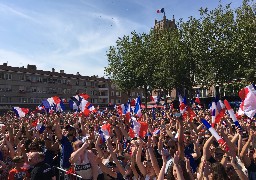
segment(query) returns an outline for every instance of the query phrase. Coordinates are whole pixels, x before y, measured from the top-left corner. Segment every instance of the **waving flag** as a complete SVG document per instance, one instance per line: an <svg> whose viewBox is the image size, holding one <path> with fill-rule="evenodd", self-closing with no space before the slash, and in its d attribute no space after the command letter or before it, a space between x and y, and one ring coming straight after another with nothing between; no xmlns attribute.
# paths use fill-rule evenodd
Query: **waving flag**
<svg viewBox="0 0 256 180"><path fill-rule="evenodd" d="M157 105L159 103L161 99L160 96L150 96L150 101L155 102Z"/></svg>
<svg viewBox="0 0 256 180"><path fill-rule="evenodd" d="M41 104L37 106L36 109L36 110L40 110L38 111L43 110L46 108Z"/></svg>
<svg viewBox="0 0 256 180"><path fill-rule="evenodd" d="M81 102L83 98L81 96L77 95L70 97L71 100L76 103L76 104L79 108Z"/></svg>
<svg viewBox="0 0 256 180"><path fill-rule="evenodd" d="M80 93L82 94L78 94L84 99L86 100L91 97L85 93Z"/></svg>
<svg viewBox="0 0 256 180"><path fill-rule="evenodd" d="M179 104L180 109L180 113L184 114L184 113L186 110L186 103L185 99L183 99L181 95L179 95L179 99L180 105Z"/></svg>
<svg viewBox="0 0 256 180"><path fill-rule="evenodd" d="M224 103L227 109L229 114L235 125L237 127L241 130L242 130L242 129L236 117L234 112L229 103L227 100L224 100Z"/></svg>
<svg viewBox="0 0 256 180"><path fill-rule="evenodd" d="M216 104L217 112L215 122L215 123L219 123L222 117L223 118L225 114L225 106L221 100L219 100L219 102L218 100Z"/></svg>
<svg viewBox="0 0 256 180"><path fill-rule="evenodd" d="M141 138L145 137L146 133L147 135L148 125L146 122L137 121L136 118L132 117L130 123L131 123L131 127L129 131L129 134L131 138L138 137L143 137Z"/></svg>
<svg viewBox="0 0 256 180"><path fill-rule="evenodd" d="M240 89L239 96L242 100L242 104L241 102L239 110L238 112L238 115L246 114L249 118L253 118L256 113L256 89L254 85L252 84L248 86L247 86L241 90Z"/></svg>
<svg viewBox="0 0 256 180"><path fill-rule="evenodd" d="M223 145L226 151L229 151L229 147L225 144L225 142L219 135L216 131L205 119L201 119L201 121L203 124L210 132L215 138L218 142L219 144Z"/></svg>
<svg viewBox="0 0 256 180"><path fill-rule="evenodd" d="M111 125L107 123L108 124L103 124L105 125L101 126L101 130L102 134L106 140L110 137Z"/></svg>
<svg viewBox="0 0 256 180"><path fill-rule="evenodd" d="M66 109L65 108L65 107L62 100L60 100L62 99L56 96L53 97L49 98L46 98L48 99L42 101L42 103L46 110L47 109L49 111L54 111L61 112Z"/></svg>
<svg viewBox="0 0 256 180"><path fill-rule="evenodd" d="M216 104L213 100L211 108L212 114L212 127L216 126L215 125L216 116L217 108Z"/></svg>
<svg viewBox="0 0 256 180"><path fill-rule="evenodd" d="M160 8L162 9L158 9L157 12L158 13L164 13L164 11L165 13L164 8Z"/></svg>
<svg viewBox="0 0 256 180"><path fill-rule="evenodd" d="M197 89L196 94L195 103L201 104L199 96L199 91Z"/></svg>
<svg viewBox="0 0 256 180"><path fill-rule="evenodd" d="M141 110L141 100L139 95L136 99L135 107L134 110L134 114L135 114L139 117L143 116L142 115Z"/></svg>
<svg viewBox="0 0 256 180"><path fill-rule="evenodd" d="M153 135L154 135L156 136L160 134L160 130L158 129L156 129L153 131Z"/></svg>
<svg viewBox="0 0 256 180"><path fill-rule="evenodd" d="M25 117L26 113L27 115L29 111L29 109L27 108L13 107L13 111L15 112L18 117Z"/></svg>
<svg viewBox="0 0 256 180"><path fill-rule="evenodd" d="M69 100L69 106L72 111L78 111L79 109L77 105L77 103L72 100Z"/></svg>

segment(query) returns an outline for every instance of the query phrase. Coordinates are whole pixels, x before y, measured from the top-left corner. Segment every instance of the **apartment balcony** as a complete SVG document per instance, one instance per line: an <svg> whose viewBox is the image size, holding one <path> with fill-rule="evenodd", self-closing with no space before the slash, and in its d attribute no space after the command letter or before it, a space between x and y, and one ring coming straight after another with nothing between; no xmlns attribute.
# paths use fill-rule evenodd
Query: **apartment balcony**
<svg viewBox="0 0 256 180"><path fill-rule="evenodd" d="M106 96L98 96L99 99L108 99L109 98L107 94Z"/></svg>
<svg viewBox="0 0 256 180"><path fill-rule="evenodd" d="M99 87L98 90L104 91L108 91L110 89L106 87Z"/></svg>

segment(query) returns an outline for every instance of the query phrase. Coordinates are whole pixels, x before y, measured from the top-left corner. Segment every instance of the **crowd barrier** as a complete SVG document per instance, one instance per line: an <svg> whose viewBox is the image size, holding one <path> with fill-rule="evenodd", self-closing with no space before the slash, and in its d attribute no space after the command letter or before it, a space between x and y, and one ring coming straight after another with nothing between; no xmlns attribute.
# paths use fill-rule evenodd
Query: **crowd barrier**
<svg viewBox="0 0 256 180"><path fill-rule="evenodd" d="M83 180L82 177L76 174L70 173L68 173L68 171L59 167L54 167L56 175L56 180Z"/></svg>

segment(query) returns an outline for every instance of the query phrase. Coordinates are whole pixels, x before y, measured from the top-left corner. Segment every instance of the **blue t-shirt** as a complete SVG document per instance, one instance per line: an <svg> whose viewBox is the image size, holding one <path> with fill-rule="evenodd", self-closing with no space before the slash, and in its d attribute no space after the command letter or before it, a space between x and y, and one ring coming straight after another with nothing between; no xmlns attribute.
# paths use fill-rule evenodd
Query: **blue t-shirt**
<svg viewBox="0 0 256 180"><path fill-rule="evenodd" d="M196 172L197 166L195 161L192 155L193 152L194 154L194 144L190 143L192 144L189 144L189 145L185 147L184 151L185 155L189 160L190 161L190 165L192 169L193 172Z"/></svg>
<svg viewBox="0 0 256 180"><path fill-rule="evenodd" d="M1 150L0 151L0 160L3 161L3 156Z"/></svg>
<svg viewBox="0 0 256 180"><path fill-rule="evenodd" d="M71 164L69 161L69 159L73 151L72 142L75 142L76 140L76 139L75 137L71 143L68 138L66 136L62 136L62 138L60 142L61 142L61 153L60 164L62 168L66 169L70 168Z"/></svg>

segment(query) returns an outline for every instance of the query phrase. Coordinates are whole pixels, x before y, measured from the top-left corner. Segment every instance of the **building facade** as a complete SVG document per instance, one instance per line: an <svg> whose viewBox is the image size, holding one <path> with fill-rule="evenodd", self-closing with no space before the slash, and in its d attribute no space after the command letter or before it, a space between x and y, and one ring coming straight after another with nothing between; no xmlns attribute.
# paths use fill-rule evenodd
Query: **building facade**
<svg viewBox="0 0 256 180"><path fill-rule="evenodd" d="M45 71L37 69L36 65L27 65L27 67L12 67L7 65L7 63L3 63L3 65L0 65L0 110L6 110L11 109L12 106L31 107L31 108L35 107L40 104L41 104L42 100L54 96L58 96L68 101L70 97L75 95L78 93L85 93L90 96L89 101L96 106L105 107L109 105L109 103L114 104L119 104L127 102L127 95L120 92L116 86L114 86L111 80L103 77L93 76L82 76L78 71L76 75L70 74L66 74L63 69L59 71L61 72L56 72L54 68L52 68L52 71Z"/></svg>

